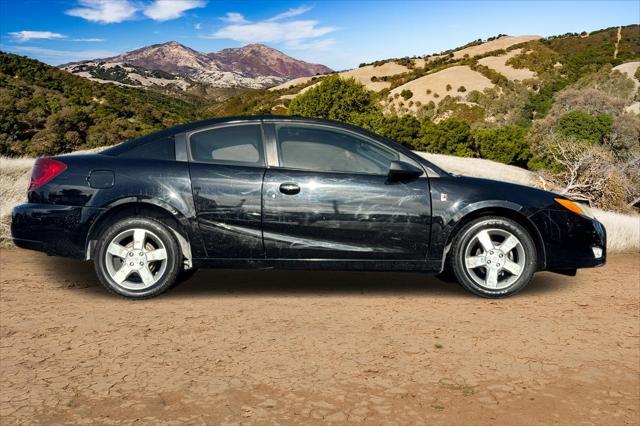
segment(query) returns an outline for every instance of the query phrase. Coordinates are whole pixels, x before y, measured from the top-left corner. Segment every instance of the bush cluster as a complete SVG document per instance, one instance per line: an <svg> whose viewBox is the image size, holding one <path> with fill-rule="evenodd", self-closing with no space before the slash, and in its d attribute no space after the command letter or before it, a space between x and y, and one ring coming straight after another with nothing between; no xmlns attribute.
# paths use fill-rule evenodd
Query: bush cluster
<svg viewBox="0 0 640 426"><path fill-rule="evenodd" d="M335 119L361 126L413 149L437 153L470 157L482 157L509 164L526 165L530 155L526 138L526 129L516 126L509 126L492 129L480 129L473 131L465 118L453 117L435 123L427 118L420 120L410 115L384 115L372 93L359 83L352 79L347 80L334 76L329 76L319 85L294 99L289 106L289 114L320 118ZM401 92L401 98L409 99L413 93L408 93ZM433 109L435 104L424 106Z"/></svg>

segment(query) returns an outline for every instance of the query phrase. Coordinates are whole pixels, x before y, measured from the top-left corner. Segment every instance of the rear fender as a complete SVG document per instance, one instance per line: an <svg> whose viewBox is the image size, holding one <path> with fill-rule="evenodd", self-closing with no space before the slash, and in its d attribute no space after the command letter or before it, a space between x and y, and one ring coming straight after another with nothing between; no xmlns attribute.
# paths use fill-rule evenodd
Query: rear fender
<svg viewBox="0 0 640 426"><path fill-rule="evenodd" d="M114 202L102 208L100 213L94 220L89 229L85 246L85 256L88 261L93 257L93 254L101 226L120 213L129 209L134 210L136 215L140 211L151 208L150 212L155 216L160 216L159 219L170 218L176 222L177 226L168 226L176 237L181 248L187 269L192 266L192 259L202 250L200 240L198 234L193 228L192 222L179 211L168 203L162 200L140 197L125 197Z"/></svg>

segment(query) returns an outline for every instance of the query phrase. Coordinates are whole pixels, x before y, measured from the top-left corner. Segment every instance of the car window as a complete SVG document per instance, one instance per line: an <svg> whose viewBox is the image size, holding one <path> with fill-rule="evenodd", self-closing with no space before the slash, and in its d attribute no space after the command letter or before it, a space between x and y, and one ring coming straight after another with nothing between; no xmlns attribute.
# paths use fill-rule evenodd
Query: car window
<svg viewBox="0 0 640 426"><path fill-rule="evenodd" d="M130 144L131 148L119 154L120 157L131 158L151 159L156 160L164 160L175 161L175 137L171 135L166 137L155 140L153 139Z"/></svg>
<svg viewBox="0 0 640 426"><path fill-rule="evenodd" d="M277 124L276 129L280 167L317 171L362 173L387 175L391 162L399 159L398 153L382 145L350 133L319 126L296 124Z"/></svg>
<svg viewBox="0 0 640 426"><path fill-rule="evenodd" d="M201 162L226 163L244 165L264 165L262 143L261 128L259 124L252 124L250 125L244 125L228 126L201 131L192 134L189 139L191 155L193 160Z"/></svg>

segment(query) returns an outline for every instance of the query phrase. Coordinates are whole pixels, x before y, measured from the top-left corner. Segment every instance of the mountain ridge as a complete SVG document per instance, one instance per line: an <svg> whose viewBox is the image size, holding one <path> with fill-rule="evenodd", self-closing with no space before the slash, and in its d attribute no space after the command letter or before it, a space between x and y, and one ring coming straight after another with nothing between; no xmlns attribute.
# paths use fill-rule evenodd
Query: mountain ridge
<svg viewBox="0 0 640 426"><path fill-rule="evenodd" d="M264 44L251 44L237 48L228 48L215 52L200 52L173 40L168 42L146 46L114 56L61 64L59 68L84 77L104 82L118 82L124 85L146 85L139 72L125 69L127 65L151 71L159 71L173 75L173 79L180 78L210 85L214 87L238 87L261 88L280 83L295 78L327 73L333 71L324 65L311 63L296 59ZM116 73L107 71L118 66ZM134 80L141 84L131 84ZM100 76L109 76L106 80ZM135 74L132 79L130 74Z"/></svg>

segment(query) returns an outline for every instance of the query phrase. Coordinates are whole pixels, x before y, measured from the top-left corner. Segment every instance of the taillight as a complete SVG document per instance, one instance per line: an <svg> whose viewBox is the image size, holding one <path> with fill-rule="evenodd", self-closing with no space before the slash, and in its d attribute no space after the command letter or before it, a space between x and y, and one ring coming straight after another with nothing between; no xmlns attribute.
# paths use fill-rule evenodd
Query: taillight
<svg viewBox="0 0 640 426"><path fill-rule="evenodd" d="M67 169L67 165L60 161L49 158L41 158L36 161L33 169L30 184L28 191L32 191L45 184L63 172Z"/></svg>

